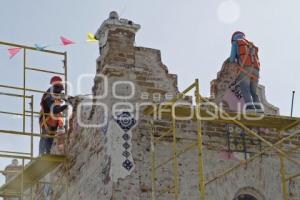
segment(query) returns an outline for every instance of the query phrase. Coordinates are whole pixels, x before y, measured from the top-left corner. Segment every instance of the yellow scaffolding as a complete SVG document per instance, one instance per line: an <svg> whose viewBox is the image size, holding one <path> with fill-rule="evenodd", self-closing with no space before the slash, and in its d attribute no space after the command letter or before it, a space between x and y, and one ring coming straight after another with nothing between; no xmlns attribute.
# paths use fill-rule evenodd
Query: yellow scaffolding
<svg viewBox="0 0 300 200"><path fill-rule="evenodd" d="M30 188L30 199L33 199L32 185L33 186L38 183L41 178L48 174L52 170L66 160L65 156L61 155L42 155L34 158L34 137L54 137L56 136L42 135L39 133L34 133L34 118L39 116L39 111L34 111L34 95L27 95L28 91L32 94L42 94L46 92L36 88L27 88L27 72L34 71L41 73L53 74L62 76L65 83L65 95L68 95L67 74L67 52L62 52L47 50L41 50L34 47L0 41L0 45L17 48L21 48L23 51L23 86L15 86L0 84L0 89L2 88L12 90L21 91L22 94L6 92L0 92L0 95L10 96L11 97L22 98L23 101L22 106L22 113L4 111L0 111L0 114L22 117L22 131L14 130L8 130L0 129L0 134L10 134L30 137L30 152L0 151L0 158L13 158L22 160L22 169L20 172L16 172L15 176L1 187L0 188L0 197L18 197L22 200L25 196L24 191ZM63 60L63 72L54 71L33 67L28 65L28 57L27 53L30 51L35 52L41 52L47 55L56 55L60 57L60 60ZM66 134L68 127L68 115L65 116L66 121L65 126ZM26 100L29 99L30 110L26 110ZM26 124L26 118L30 118L30 125ZM30 131L27 131L27 126L30 126ZM24 161L30 161L27 165Z"/></svg>
<svg viewBox="0 0 300 200"><path fill-rule="evenodd" d="M281 137L280 140L273 144L246 126L251 126L265 128L275 128L280 134L293 128L300 124L300 118L287 117L281 116L263 115L257 120L249 120L242 116L237 119L234 118L238 113L228 113L221 108L215 106L218 112L218 116L211 121L218 123L235 124L239 126L247 133L251 136L256 138L268 146L253 156L239 162L240 163L226 170L209 180L205 180L203 169L203 160L202 121L208 121L207 119L210 115L210 110L202 109L200 105L203 102L208 102L210 101L200 95L199 82L197 78L194 83L181 93L175 98L168 102L161 103L154 106L149 106L145 109L144 114L152 116L152 120L150 120L152 128L151 139L151 149L152 173L151 177L152 183L152 200L155 200L166 193L174 192L174 199L178 200L180 191L179 184L178 161L178 157L196 147L198 150L198 163L199 185L199 200L205 200L205 187L218 179L227 175L242 166L254 160L264 154L272 150L275 150L280 160L280 171L282 183L283 199L288 200L288 195L289 195L286 184L288 181L300 176L300 173L286 178L285 159L300 168L300 162L290 155L293 151L298 150L300 146L296 146L296 147L287 151L283 149L282 143L289 141L300 133L300 131L297 131L285 137ZM195 90L196 107L193 108L193 119L197 124L197 141L179 151L177 148L177 138L176 121L175 116L179 117L190 116L191 112L191 108L187 106L174 106L176 102L184 97L184 96L193 89ZM170 162L173 161L173 185L165 187L158 192L156 183L157 179L157 169L158 169ZM158 164L157 163L155 152L156 147L165 136L170 136L170 132L173 136L172 145L173 156ZM164 118L171 119L172 125L170 129L155 136L155 123L158 113L160 117ZM247 116L255 117L259 117L259 115L247 113Z"/></svg>
<svg viewBox="0 0 300 200"><path fill-rule="evenodd" d="M29 164L25 166L21 173L16 174L16 176L0 187L0 195L3 196L23 196L21 191L25 191L34 185L39 180L56 168L56 167L66 160L65 156L53 155L42 155L32 160Z"/></svg>

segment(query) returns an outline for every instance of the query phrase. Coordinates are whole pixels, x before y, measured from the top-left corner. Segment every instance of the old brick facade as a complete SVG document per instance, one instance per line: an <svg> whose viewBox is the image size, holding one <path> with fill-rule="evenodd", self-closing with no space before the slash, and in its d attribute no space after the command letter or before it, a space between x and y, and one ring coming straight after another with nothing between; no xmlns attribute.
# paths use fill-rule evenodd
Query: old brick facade
<svg viewBox="0 0 300 200"><path fill-rule="evenodd" d="M150 134L152 128L150 122L150 116L143 115L142 103L162 102L173 97L178 94L177 81L177 76L168 72L168 68L162 63L159 50L134 46L135 34L140 27L131 21L119 19L116 17L105 21L96 35L101 41L101 54L97 61L96 75L93 90L94 96L104 95L107 91L106 97L92 100L84 98L78 100L70 124L69 139L67 154L69 161L66 165L62 166L49 176L52 181L67 180L68 190L66 185L62 184L52 187L51 199L62 200L67 196L73 200L85 199L90 200L150 200L152 193L151 177ZM279 160L274 152L269 152L229 174L206 184L206 195L208 200L232 200L240 195L251 195L258 200L282 200L281 179L279 172ZM241 135L241 129L234 125L218 124L206 121L203 125L204 163L204 174L207 181L228 168L232 167L251 155L258 152L266 146L254 138L247 135ZM125 166L116 164L115 158L119 156L115 152L122 147L112 140L121 140L124 135L113 116L113 107L120 102L124 104L117 105L125 109L134 104L133 110L136 123L130 129L132 138L127 138L128 142L132 147L128 148L134 162L134 169L127 174L121 173ZM180 190L180 200L194 200L199 199L198 180L198 169L197 148L179 156ZM192 121L177 121L178 151L196 141L196 123ZM158 163L172 156L171 135L165 137L161 143L155 147ZM158 190L172 184L172 168L171 163L159 169L156 184ZM278 134L275 130L250 127L272 143L278 140ZM300 196L300 180L296 179L288 184L291 200L298 200ZM167 130L171 125L170 121L166 119L155 123L155 135L160 135L163 130ZM174 193L166 193L157 199L174 200ZM297 172L296 167L286 161L288 173ZM97 125L104 121L108 125L101 127L85 127L84 124L91 125ZM215 89L213 91L215 101L221 98ZM219 78L212 84L212 88L225 78ZM299 143L299 138L286 145L291 147L293 143ZM125 100L118 96L131 96ZM102 105L108 105L107 113ZM90 106L80 106L84 102ZM115 84L119 81L126 81L121 84ZM230 148L232 153L226 152ZM133 83L134 87L129 83Z"/></svg>

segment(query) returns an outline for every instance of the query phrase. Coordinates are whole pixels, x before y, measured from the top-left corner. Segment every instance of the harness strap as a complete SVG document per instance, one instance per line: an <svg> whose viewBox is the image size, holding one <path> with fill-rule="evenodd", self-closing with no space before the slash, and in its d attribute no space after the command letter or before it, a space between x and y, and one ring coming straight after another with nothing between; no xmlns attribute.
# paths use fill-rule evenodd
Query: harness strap
<svg viewBox="0 0 300 200"><path fill-rule="evenodd" d="M50 94L47 94L43 96L41 103L41 108L40 113L41 117L40 126L44 128L49 131L49 127L47 123L47 120L52 117L50 113L49 114L49 115L44 112L43 104L42 103L44 100L45 99L50 96L48 95ZM61 101L54 100L56 101L53 103L57 104Z"/></svg>
<svg viewBox="0 0 300 200"><path fill-rule="evenodd" d="M245 57L244 55L244 60L243 58L242 62L239 67L238 74L238 75L242 72L244 72L246 75L247 76L252 79L257 80L259 80L259 78L260 77L256 76L250 72L247 72L245 69L245 63L248 58L249 54L248 53L248 48L246 48L246 52L247 50ZM259 71L259 69L260 68L252 65L250 66L249 67L258 69Z"/></svg>
<svg viewBox="0 0 300 200"><path fill-rule="evenodd" d="M239 70L238 75L242 72L244 72L246 75L247 76L252 79L255 80L259 80L259 78L260 77L256 76L250 72L247 72L244 68L239 66Z"/></svg>

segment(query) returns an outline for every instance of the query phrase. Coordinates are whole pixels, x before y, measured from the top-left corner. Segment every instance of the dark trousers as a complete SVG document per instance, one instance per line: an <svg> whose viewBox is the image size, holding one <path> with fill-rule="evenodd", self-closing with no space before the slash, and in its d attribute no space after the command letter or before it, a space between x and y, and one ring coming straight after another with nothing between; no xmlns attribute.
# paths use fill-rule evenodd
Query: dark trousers
<svg viewBox="0 0 300 200"><path fill-rule="evenodd" d="M39 155L44 154L50 154L52 145L54 140L54 138L50 138L42 137L40 138L39 147ZM42 135L46 135L47 133L48 132L44 129L42 129L41 132Z"/></svg>

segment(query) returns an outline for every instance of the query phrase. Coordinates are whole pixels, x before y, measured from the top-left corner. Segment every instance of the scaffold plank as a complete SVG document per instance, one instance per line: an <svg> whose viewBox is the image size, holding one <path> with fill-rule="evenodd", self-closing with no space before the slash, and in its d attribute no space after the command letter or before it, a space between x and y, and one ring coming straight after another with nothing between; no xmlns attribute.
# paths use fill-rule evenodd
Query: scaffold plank
<svg viewBox="0 0 300 200"><path fill-rule="evenodd" d="M0 188L0 196L4 197L11 196L19 196L21 192L22 188L22 175L23 177L23 190L25 191L35 184L35 183L53 170L59 165L66 160L66 157L61 155L42 155L37 158L33 160L27 165L25 167L22 173L22 171L21 171L17 174L10 180L2 186Z"/></svg>
<svg viewBox="0 0 300 200"><path fill-rule="evenodd" d="M233 123L233 118L246 126L251 126L260 128L274 128L280 130L286 129L288 126L288 129L292 128L300 124L300 118L284 116L274 115L261 114L249 113L241 113L227 112L230 117L222 116L222 114L216 110L217 111L212 111L205 109L201 109L200 115L197 115L195 107L183 106L174 106L175 113L175 117L182 118L186 117L188 119L196 120L197 116L203 121L209 121L217 123ZM171 117L172 107L171 105L166 105L160 114L158 110L159 116L169 118ZM148 115L152 113L158 113L153 111L153 106L149 106L144 110L144 114ZM170 110L168 111L165 110Z"/></svg>

